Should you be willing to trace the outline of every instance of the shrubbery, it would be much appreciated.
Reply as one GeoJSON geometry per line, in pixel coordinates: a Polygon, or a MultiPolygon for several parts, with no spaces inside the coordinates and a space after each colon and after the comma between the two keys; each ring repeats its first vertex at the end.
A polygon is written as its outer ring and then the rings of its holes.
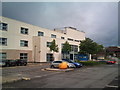
{"type": "Polygon", "coordinates": [[[81,63],[85,66],[94,66],[95,65],[106,64],[106,62],[102,62],[94,61],[82,61],[76,60],[76,62],[81,63]]]}

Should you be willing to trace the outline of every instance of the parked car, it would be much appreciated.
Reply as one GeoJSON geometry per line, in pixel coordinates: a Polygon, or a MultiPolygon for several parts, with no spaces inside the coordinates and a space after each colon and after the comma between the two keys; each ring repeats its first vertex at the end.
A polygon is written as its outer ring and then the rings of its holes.
{"type": "Polygon", "coordinates": [[[100,60],[98,62],[108,63],[107,62],[106,60],[100,60]]]}
{"type": "Polygon", "coordinates": [[[0,60],[0,67],[2,67],[6,65],[5,61],[4,60],[0,60]]]}
{"type": "Polygon", "coordinates": [[[7,66],[16,66],[16,61],[14,60],[6,60],[7,66]]]}
{"type": "Polygon", "coordinates": [[[15,60],[3,59],[1,61],[0,59],[1,65],[2,66],[6,66],[7,67],[12,66],[16,66],[16,61],[15,60]]]}
{"type": "Polygon", "coordinates": [[[57,61],[53,61],[50,66],[52,68],[58,68],[59,66],[59,64],[63,63],[61,62],[66,62],[68,66],[68,68],[75,68],[75,65],[72,63],[71,63],[61,60],[57,61]]]}
{"type": "Polygon", "coordinates": [[[18,59],[14,60],[16,61],[16,65],[19,66],[26,66],[27,64],[27,60],[18,59]]]}
{"type": "Polygon", "coordinates": [[[83,66],[81,63],[78,63],[73,61],[69,59],[63,59],[61,60],[66,61],[75,65],[77,69],[78,68],[79,68],[83,66]]]}
{"type": "Polygon", "coordinates": [[[105,63],[110,64],[115,64],[117,62],[114,60],[109,60],[105,63]]]}

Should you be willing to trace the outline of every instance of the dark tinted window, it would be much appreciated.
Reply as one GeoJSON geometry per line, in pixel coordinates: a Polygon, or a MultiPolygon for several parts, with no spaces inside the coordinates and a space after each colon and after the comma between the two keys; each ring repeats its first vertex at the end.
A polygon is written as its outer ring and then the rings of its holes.
{"type": "Polygon", "coordinates": [[[62,63],[62,61],[54,61],[54,63],[62,63]]]}

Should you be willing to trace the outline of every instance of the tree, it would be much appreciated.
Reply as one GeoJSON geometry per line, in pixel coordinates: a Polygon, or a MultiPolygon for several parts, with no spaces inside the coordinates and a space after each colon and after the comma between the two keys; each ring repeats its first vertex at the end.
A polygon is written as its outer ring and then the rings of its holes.
{"type": "MultiPolygon", "coordinates": [[[[58,52],[59,50],[58,45],[57,45],[55,40],[54,39],[51,43],[50,47],[49,47],[51,52],[52,50],[53,52],[53,56],[54,54],[54,52],[58,52]]],[[[53,59],[54,61],[54,56],[53,59]]]]}
{"type": "Polygon", "coordinates": [[[100,45],[95,42],[92,42],[94,41],[89,38],[84,39],[86,40],[81,41],[80,46],[79,45],[80,51],[78,52],[86,54],[95,54],[103,50],[103,45],[100,45]]]}
{"type": "MultiPolygon", "coordinates": [[[[65,58],[64,55],[66,54],[66,56],[67,56],[67,54],[69,54],[69,52],[71,51],[71,47],[70,44],[67,41],[63,44],[63,47],[62,47],[62,53],[63,53],[63,56],[65,58]]],[[[67,58],[67,57],[66,58],[67,58]]]]}

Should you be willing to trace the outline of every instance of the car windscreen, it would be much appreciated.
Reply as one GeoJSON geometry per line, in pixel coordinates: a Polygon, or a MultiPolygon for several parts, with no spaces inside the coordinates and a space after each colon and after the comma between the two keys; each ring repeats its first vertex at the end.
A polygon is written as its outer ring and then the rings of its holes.
{"type": "Polygon", "coordinates": [[[62,63],[62,61],[55,61],[52,63],[62,63]]]}

